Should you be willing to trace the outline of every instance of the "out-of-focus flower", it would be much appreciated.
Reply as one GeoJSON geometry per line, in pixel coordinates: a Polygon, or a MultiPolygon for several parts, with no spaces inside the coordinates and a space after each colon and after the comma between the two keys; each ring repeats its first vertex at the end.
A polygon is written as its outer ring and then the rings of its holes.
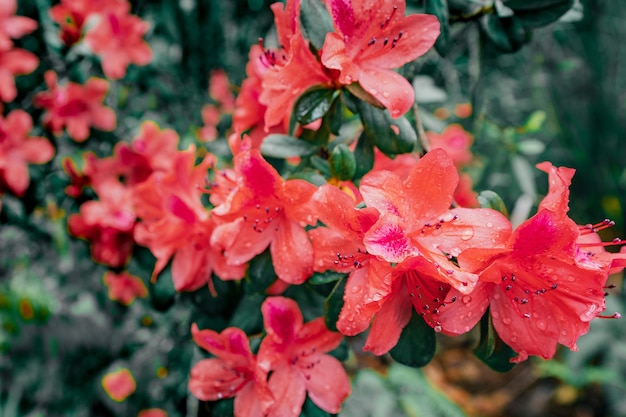
{"type": "Polygon", "coordinates": [[[124,305],[128,306],[137,298],[144,298],[148,296],[148,291],[141,278],[133,275],[125,271],[119,274],[109,271],[104,274],[103,279],[105,285],[109,288],[108,295],[111,300],[116,301],[124,305]]]}
{"type": "Polygon", "coordinates": [[[13,101],[17,96],[17,91],[14,78],[18,75],[23,75],[28,74],[35,70],[39,63],[39,59],[33,54],[25,50],[17,48],[6,50],[0,49],[0,101],[7,102],[13,101]]]}
{"type": "Polygon", "coordinates": [[[116,115],[112,109],[102,104],[109,90],[109,84],[106,80],[93,77],[89,78],[85,85],[68,82],[66,86],[60,86],[57,82],[57,74],[53,71],[46,71],[45,78],[48,90],[35,95],[34,100],[35,106],[46,109],[43,118],[43,124],[56,135],[60,135],[64,128],[72,139],[78,142],[84,142],[89,136],[91,126],[106,131],[112,131],[116,125],[116,115]]]}
{"type": "Polygon", "coordinates": [[[141,66],[147,65],[152,59],[152,50],[143,38],[149,27],[148,23],[134,15],[107,11],[99,15],[99,20],[95,27],[85,35],[85,41],[94,53],[100,57],[102,68],[106,77],[112,79],[119,79],[125,76],[129,63],[141,66]]]}
{"type": "Polygon", "coordinates": [[[0,50],[8,50],[13,47],[13,43],[11,39],[17,39],[25,35],[34,31],[38,26],[36,21],[27,17],[21,16],[15,16],[17,9],[17,4],[16,0],[2,0],[0,3],[0,50]]]}
{"type": "Polygon", "coordinates": [[[130,370],[126,368],[122,368],[116,371],[108,373],[104,376],[101,382],[102,386],[109,398],[117,402],[121,402],[125,400],[136,390],[136,382],[130,370]]]}
{"type": "Polygon", "coordinates": [[[167,417],[168,415],[165,411],[159,408],[151,408],[153,409],[148,409],[142,410],[138,413],[137,417],[167,417]]]}
{"type": "Polygon", "coordinates": [[[129,12],[129,3],[125,0],[61,0],[61,2],[52,7],[49,12],[50,16],[60,27],[60,37],[63,43],[68,46],[72,46],[77,43],[82,39],[84,29],[86,24],[89,19],[99,13],[106,12],[118,14],[124,14],[129,12]]]}
{"type": "Polygon", "coordinates": [[[469,164],[472,160],[473,156],[470,150],[470,148],[473,142],[473,136],[468,132],[459,124],[451,124],[440,134],[430,131],[426,132],[427,137],[432,149],[436,149],[439,148],[444,150],[449,154],[457,168],[469,164]]]}
{"type": "Polygon", "coordinates": [[[55,151],[53,146],[46,138],[29,136],[33,126],[31,115],[20,109],[10,112],[4,119],[0,113],[0,189],[7,187],[18,196],[22,196],[28,187],[30,181],[28,170],[28,164],[42,164],[51,160],[55,151]]]}

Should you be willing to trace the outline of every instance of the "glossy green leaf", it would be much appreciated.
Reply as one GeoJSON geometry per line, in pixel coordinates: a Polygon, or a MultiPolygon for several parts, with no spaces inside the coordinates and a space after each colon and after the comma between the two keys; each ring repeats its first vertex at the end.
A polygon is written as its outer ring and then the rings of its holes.
{"type": "Polygon", "coordinates": [[[267,136],[264,140],[261,146],[261,152],[264,156],[279,158],[286,158],[298,156],[305,156],[314,154],[318,148],[317,146],[306,141],[292,136],[280,134],[273,134],[267,136]]]}
{"type": "Polygon", "coordinates": [[[300,96],[295,103],[290,122],[290,132],[294,131],[296,122],[305,125],[323,117],[329,110],[333,101],[340,93],[336,90],[320,87],[313,87],[300,96]]]}
{"type": "Polygon", "coordinates": [[[486,190],[479,193],[477,199],[479,203],[482,208],[489,208],[493,209],[508,217],[508,211],[504,202],[500,196],[496,193],[490,190],[486,190]]]}
{"type": "Polygon", "coordinates": [[[305,37],[309,40],[311,45],[318,50],[322,48],[327,33],[334,31],[332,20],[323,3],[319,0],[302,0],[301,4],[300,19],[305,37]]]}
{"type": "Polygon", "coordinates": [[[263,293],[270,285],[274,283],[277,278],[274,269],[269,248],[262,253],[251,260],[249,264],[248,272],[243,281],[243,286],[244,292],[249,294],[254,293],[263,293]]]}
{"type": "Polygon", "coordinates": [[[327,412],[321,409],[307,396],[307,397],[302,407],[302,411],[299,417],[329,417],[332,415],[327,412]]]}
{"type": "Polygon", "coordinates": [[[261,305],[266,298],[264,294],[256,293],[254,294],[246,294],[242,297],[233,314],[229,322],[229,326],[235,327],[239,328],[248,334],[253,334],[261,332],[263,329],[263,318],[261,314],[261,305]]]}
{"type": "Polygon", "coordinates": [[[480,332],[481,336],[479,344],[473,352],[477,357],[495,371],[502,372],[507,372],[513,368],[515,364],[509,361],[518,354],[499,338],[495,330],[489,313],[487,312],[482,318],[480,324],[480,332]]]}
{"type": "Polygon", "coordinates": [[[437,39],[435,45],[436,50],[441,56],[445,56],[448,49],[449,39],[449,10],[447,0],[426,0],[425,5],[425,13],[435,15],[439,21],[441,33],[437,39]]]}
{"type": "Polygon", "coordinates": [[[436,348],[436,340],[434,330],[417,313],[413,312],[411,319],[405,328],[404,328],[396,346],[389,352],[393,359],[402,364],[414,367],[420,367],[426,365],[433,358],[436,348]]]}
{"type": "Polygon", "coordinates": [[[340,180],[348,180],[352,179],[356,172],[356,159],[354,155],[347,145],[343,144],[337,144],[332,151],[329,160],[332,176],[340,180]]]}
{"type": "Polygon", "coordinates": [[[347,278],[339,279],[331,293],[326,299],[324,303],[324,316],[326,325],[330,330],[337,331],[336,325],[339,315],[344,303],[343,299],[347,278]]]}
{"type": "Polygon", "coordinates": [[[374,162],[374,149],[372,141],[369,139],[365,133],[362,133],[359,138],[354,153],[356,160],[356,170],[353,178],[357,179],[361,178],[372,169],[374,162]]]}
{"type": "Polygon", "coordinates": [[[347,277],[347,274],[342,273],[334,271],[329,270],[322,273],[316,271],[306,282],[311,285],[322,285],[334,282],[347,277]]]}
{"type": "Polygon", "coordinates": [[[526,43],[530,40],[530,33],[526,30],[522,24],[517,18],[517,16],[511,17],[506,17],[502,18],[494,14],[490,14],[482,17],[480,21],[481,27],[489,40],[500,50],[504,52],[514,52],[520,49],[526,43]]]}
{"type": "Polygon", "coordinates": [[[379,109],[359,100],[357,105],[364,128],[364,132],[371,142],[375,144],[382,152],[389,156],[410,152],[415,149],[417,142],[417,134],[405,116],[397,119],[392,119],[388,111],[379,109]],[[396,127],[398,131],[397,135],[392,128],[392,125],[396,127]]]}

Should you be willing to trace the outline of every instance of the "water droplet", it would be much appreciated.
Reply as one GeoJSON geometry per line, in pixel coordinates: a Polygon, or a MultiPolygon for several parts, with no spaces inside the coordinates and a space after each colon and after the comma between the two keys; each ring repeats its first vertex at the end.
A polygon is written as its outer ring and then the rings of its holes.
{"type": "Polygon", "coordinates": [[[512,321],[510,317],[503,317],[502,320],[503,323],[507,325],[511,323],[512,321]]]}
{"type": "Polygon", "coordinates": [[[494,319],[498,319],[500,316],[500,314],[496,311],[492,311],[491,314],[494,319]]]}
{"type": "Polygon", "coordinates": [[[575,277],[570,275],[570,277],[569,275],[566,279],[568,280],[566,281],[573,282],[575,281],[575,277]]]}
{"type": "Polygon", "coordinates": [[[390,96],[389,92],[385,91],[382,93],[383,97],[388,98],[390,96]]]}
{"type": "Polygon", "coordinates": [[[473,312],[471,311],[470,310],[467,314],[467,317],[470,318],[473,316],[473,312]]]}
{"type": "Polygon", "coordinates": [[[378,90],[374,89],[371,89],[369,92],[370,94],[374,96],[378,94],[378,90]]]}
{"type": "Polygon", "coordinates": [[[545,320],[539,320],[535,322],[535,323],[538,329],[542,330],[542,331],[546,330],[547,326],[545,320]]]}
{"type": "Polygon", "coordinates": [[[223,394],[220,392],[218,392],[217,395],[218,399],[222,399],[223,398],[223,394]]]}
{"type": "Polygon", "coordinates": [[[437,332],[441,332],[442,330],[442,326],[438,325],[434,327],[434,331],[437,332]]]}
{"type": "Polygon", "coordinates": [[[400,116],[401,114],[401,112],[397,109],[395,109],[391,111],[391,113],[392,117],[396,118],[400,116]]]}
{"type": "Polygon", "coordinates": [[[566,336],[568,335],[568,331],[566,329],[562,329],[564,330],[561,330],[561,335],[566,336]]]}
{"type": "Polygon", "coordinates": [[[466,332],[466,333],[470,331],[470,327],[469,326],[465,326],[464,328],[464,332],[466,332]]]}
{"type": "Polygon", "coordinates": [[[493,294],[493,298],[497,300],[501,298],[501,297],[500,293],[496,292],[493,294]]]}
{"type": "Polygon", "coordinates": [[[472,300],[471,296],[465,295],[467,296],[463,296],[462,299],[463,303],[467,304],[471,302],[472,300]]]}
{"type": "Polygon", "coordinates": [[[465,230],[464,230],[461,235],[461,240],[466,241],[470,239],[474,236],[474,232],[473,229],[469,228],[465,230]]]}
{"type": "Polygon", "coordinates": [[[493,226],[494,225],[490,222],[489,221],[486,225],[488,228],[492,228],[493,226]]]}
{"type": "Polygon", "coordinates": [[[513,336],[512,336],[510,340],[512,341],[510,342],[514,342],[513,343],[517,341],[517,337],[513,336]]]}
{"type": "Polygon", "coordinates": [[[346,75],[345,79],[347,84],[352,83],[353,79],[352,76],[348,75],[346,75]]]}

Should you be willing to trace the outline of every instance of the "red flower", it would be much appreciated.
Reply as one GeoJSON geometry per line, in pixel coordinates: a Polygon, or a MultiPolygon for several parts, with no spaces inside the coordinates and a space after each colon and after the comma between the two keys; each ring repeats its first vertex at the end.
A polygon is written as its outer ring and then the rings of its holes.
{"type": "Polygon", "coordinates": [[[125,76],[128,65],[132,63],[141,66],[147,65],[152,59],[152,50],[143,38],[149,27],[148,23],[142,21],[139,17],[125,13],[117,13],[108,11],[101,15],[97,26],[88,32],[85,37],[85,41],[96,55],[100,57],[103,70],[106,77],[112,79],[119,79],[125,76]]]}
{"type": "Polygon", "coordinates": [[[420,14],[405,16],[405,0],[328,0],[327,4],[331,14],[336,32],[328,33],[321,51],[321,61],[327,68],[339,70],[338,82],[345,85],[357,82],[389,110],[392,117],[396,118],[407,112],[414,102],[414,92],[410,83],[404,78],[390,69],[400,67],[426,53],[433,45],[439,34],[439,22],[435,16],[420,14]]]}
{"type": "Polygon", "coordinates": [[[234,417],[259,417],[263,415],[261,411],[262,404],[271,404],[273,399],[266,389],[265,380],[257,377],[257,357],[251,352],[247,337],[243,331],[237,328],[227,328],[221,334],[211,330],[200,330],[194,323],[191,330],[195,343],[216,357],[202,360],[192,367],[189,383],[189,389],[194,396],[203,401],[213,401],[225,398],[235,397],[234,404],[234,417]]]}
{"type": "Polygon", "coordinates": [[[21,16],[15,16],[17,9],[17,4],[16,0],[3,0],[0,4],[0,50],[10,50],[13,46],[11,39],[17,39],[33,31],[37,28],[37,23],[35,20],[21,16]]]}
{"type": "Polygon", "coordinates": [[[104,274],[103,279],[105,285],[109,288],[108,295],[111,300],[116,301],[124,305],[128,306],[137,298],[144,298],[148,296],[148,291],[143,282],[140,278],[125,271],[119,274],[109,271],[104,274]]]}
{"type": "Polygon", "coordinates": [[[276,400],[269,410],[264,410],[266,415],[293,417],[299,416],[307,393],[312,401],[323,410],[333,414],[339,412],[343,401],[347,398],[351,391],[350,384],[344,369],[339,361],[326,353],[336,348],[342,340],[343,335],[327,330],[322,317],[304,324],[302,315],[295,301],[282,297],[270,297],[262,304],[262,313],[267,334],[260,346],[257,360],[261,373],[268,378],[268,386],[276,400]]]}
{"type": "Polygon", "coordinates": [[[275,16],[275,21],[279,43],[283,49],[275,51],[267,50],[263,56],[263,61],[268,68],[263,76],[262,89],[259,101],[267,106],[264,118],[266,129],[282,123],[287,127],[292,108],[297,98],[310,87],[321,84],[332,85],[332,80],[311,52],[298,24],[300,11],[300,0],[288,0],[284,6],[280,3],[275,3],[271,6],[275,16]]]}
{"type": "Polygon", "coordinates": [[[345,335],[355,335],[366,330],[375,314],[380,310],[382,297],[391,290],[391,281],[380,278],[379,273],[385,264],[366,251],[363,242],[364,235],[378,219],[380,213],[374,208],[356,209],[354,200],[336,187],[324,184],[314,195],[312,207],[326,227],[319,227],[309,231],[314,250],[314,270],[320,272],[332,270],[349,274],[344,294],[344,304],[337,323],[338,330],[345,335]]]}
{"type": "Polygon", "coordinates": [[[22,196],[28,187],[29,183],[28,163],[42,164],[51,160],[55,151],[49,141],[42,137],[36,137],[28,136],[34,125],[29,114],[21,110],[14,110],[4,118],[0,115],[0,189],[5,186],[18,196],[22,196]]]}
{"type": "Polygon", "coordinates": [[[65,127],[69,136],[77,142],[82,142],[88,139],[90,126],[106,131],[112,131],[116,125],[116,114],[111,108],[103,106],[103,102],[108,92],[109,84],[106,80],[91,77],[84,86],[69,81],[65,87],[57,85],[57,74],[53,71],[46,71],[45,78],[48,90],[37,94],[34,98],[35,106],[46,109],[42,122],[56,135],[60,135],[65,127]]]}
{"type": "Polygon", "coordinates": [[[136,383],[132,374],[127,368],[122,368],[114,372],[107,373],[102,379],[101,383],[103,388],[109,397],[116,402],[122,402],[136,390],[136,383]]]}
{"type": "Polygon", "coordinates": [[[106,11],[110,13],[121,14],[128,13],[129,7],[128,1],[122,0],[61,0],[61,2],[51,8],[49,12],[50,16],[60,27],[60,37],[63,43],[68,46],[72,46],[80,41],[82,37],[85,24],[89,18],[99,13],[106,11]]]}
{"type": "Polygon", "coordinates": [[[111,181],[100,184],[96,190],[100,200],[86,202],[81,205],[80,213],[71,215],[68,220],[68,228],[70,233],[75,236],[87,240],[91,245],[91,253],[94,261],[113,267],[120,267],[126,264],[131,254],[133,246],[133,230],[135,223],[135,216],[131,200],[132,191],[116,181],[111,181]]]}
{"type": "Polygon", "coordinates": [[[167,417],[168,415],[165,411],[159,408],[153,408],[149,409],[142,410],[138,413],[137,417],[167,417]]]}
{"type": "Polygon", "coordinates": [[[468,132],[459,124],[451,124],[440,134],[430,131],[426,133],[427,137],[432,149],[439,148],[443,149],[449,154],[457,168],[469,164],[472,160],[473,156],[470,150],[473,140],[473,136],[468,132]]]}
{"type": "Polygon", "coordinates": [[[7,102],[13,101],[17,96],[17,91],[14,80],[15,76],[29,74],[37,68],[39,61],[35,55],[25,50],[17,48],[6,50],[0,49],[0,101],[7,102]]]}
{"type": "Polygon", "coordinates": [[[574,170],[566,168],[556,168],[545,162],[537,167],[549,173],[550,191],[540,204],[538,213],[518,227],[509,239],[505,249],[468,249],[459,256],[459,265],[480,273],[481,280],[485,282],[478,290],[488,294],[490,310],[496,330],[501,338],[519,354],[511,361],[520,362],[532,354],[548,359],[554,355],[557,344],[563,344],[575,350],[577,338],[588,331],[590,321],[598,316],[604,309],[604,286],[611,262],[581,263],[579,246],[580,230],[567,215],[568,207],[569,187],[574,170]]]}
{"type": "Polygon", "coordinates": [[[257,149],[237,154],[234,161],[237,185],[225,201],[213,210],[213,215],[220,224],[215,230],[211,240],[213,244],[222,247],[228,263],[232,265],[243,265],[260,253],[269,245],[276,274],[283,281],[294,284],[299,284],[306,280],[313,272],[313,251],[303,224],[314,224],[316,220],[308,204],[316,189],[314,185],[302,180],[283,180],[272,166],[263,159],[257,149]]]}
{"type": "Polygon", "coordinates": [[[387,171],[373,172],[363,178],[360,189],[367,206],[377,208],[381,214],[380,220],[365,234],[364,241],[367,251],[389,262],[399,263],[411,258],[417,258],[414,263],[420,274],[440,282],[447,283],[465,293],[471,292],[477,280],[476,275],[460,269],[448,258],[460,255],[463,250],[473,246],[490,247],[507,237],[511,224],[498,213],[489,209],[468,209],[460,208],[449,210],[453,194],[458,182],[458,175],[452,161],[444,150],[434,149],[418,161],[407,178],[403,181],[395,174],[387,171]]]}
{"type": "Polygon", "coordinates": [[[135,229],[135,238],[138,243],[149,248],[157,259],[153,274],[153,281],[173,256],[172,271],[174,285],[177,291],[193,291],[206,284],[212,287],[211,274],[214,270],[221,279],[237,279],[242,278],[246,267],[226,265],[225,260],[219,248],[210,245],[210,237],[213,232],[214,224],[208,212],[201,202],[208,169],[213,163],[213,158],[207,157],[200,165],[195,166],[195,150],[192,146],[189,150],[177,153],[172,169],[167,172],[156,172],[145,181],[135,187],[132,200],[137,214],[142,220],[135,229]]]}

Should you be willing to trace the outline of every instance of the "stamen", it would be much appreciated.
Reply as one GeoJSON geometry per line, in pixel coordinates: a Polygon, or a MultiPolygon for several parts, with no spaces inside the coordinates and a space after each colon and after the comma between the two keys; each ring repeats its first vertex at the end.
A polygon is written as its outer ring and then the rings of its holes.
{"type": "Polygon", "coordinates": [[[622,318],[622,315],[619,313],[617,312],[610,316],[607,316],[599,315],[596,317],[600,318],[605,319],[618,319],[622,318]]]}

